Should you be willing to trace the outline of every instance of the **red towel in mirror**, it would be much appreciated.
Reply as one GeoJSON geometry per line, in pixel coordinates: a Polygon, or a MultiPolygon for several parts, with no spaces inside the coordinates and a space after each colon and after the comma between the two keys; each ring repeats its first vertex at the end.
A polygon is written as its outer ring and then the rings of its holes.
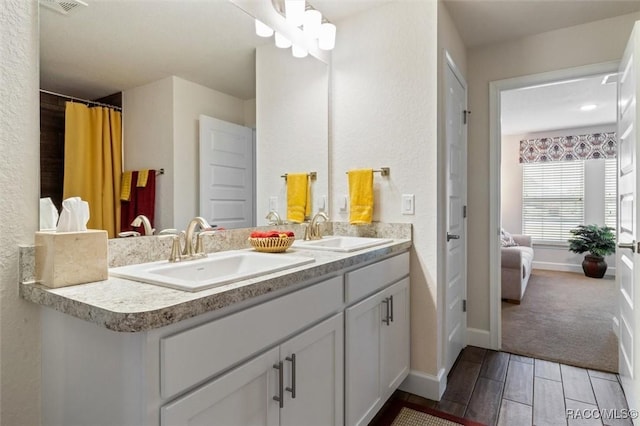
{"type": "Polygon", "coordinates": [[[156,170],[149,170],[147,181],[145,187],[138,187],[137,184],[139,171],[132,171],[131,188],[131,193],[129,201],[121,201],[121,232],[126,231],[137,231],[144,235],[144,230],[141,226],[139,229],[131,227],[131,222],[139,215],[145,215],[151,223],[154,228],[156,185],[156,170]]]}

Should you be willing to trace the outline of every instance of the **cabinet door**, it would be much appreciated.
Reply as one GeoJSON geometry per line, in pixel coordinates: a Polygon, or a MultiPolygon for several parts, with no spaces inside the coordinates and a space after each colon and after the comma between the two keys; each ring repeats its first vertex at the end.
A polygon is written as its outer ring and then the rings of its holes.
{"type": "Polygon", "coordinates": [[[380,346],[380,336],[383,311],[386,315],[386,308],[383,309],[382,298],[382,291],[346,309],[345,321],[346,327],[345,344],[345,417],[347,425],[367,425],[382,405],[380,367],[381,369],[380,346]]]}
{"type": "Polygon", "coordinates": [[[280,348],[280,356],[285,365],[285,395],[284,406],[281,411],[281,426],[317,425],[319,426],[342,425],[344,420],[344,389],[343,374],[344,352],[344,315],[340,313],[283,343],[280,348]]]}
{"type": "Polygon", "coordinates": [[[278,382],[279,372],[273,367],[279,363],[279,348],[275,348],[249,361],[217,379],[161,408],[161,426],[206,426],[214,425],[237,426],[277,426],[279,422],[279,403],[272,398],[278,394],[278,382]]]}
{"type": "MultiPolygon", "coordinates": [[[[383,400],[387,399],[398,387],[409,373],[410,354],[409,279],[407,278],[390,287],[383,292],[383,298],[389,306],[389,321],[381,324],[381,391],[383,400]]],[[[387,316],[386,305],[383,317],[387,316]]]]}

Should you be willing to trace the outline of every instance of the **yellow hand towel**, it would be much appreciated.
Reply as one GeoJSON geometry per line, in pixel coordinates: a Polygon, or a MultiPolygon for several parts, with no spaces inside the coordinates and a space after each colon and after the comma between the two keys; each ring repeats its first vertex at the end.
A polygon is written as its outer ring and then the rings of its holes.
{"type": "Polygon", "coordinates": [[[309,190],[308,177],[306,173],[287,174],[287,220],[299,223],[303,222],[307,213],[308,209],[310,209],[310,203],[308,202],[309,190]]]}
{"type": "Polygon", "coordinates": [[[138,187],[146,187],[148,179],[149,171],[148,169],[138,170],[137,184],[135,185],[138,187]]]}
{"type": "Polygon", "coordinates": [[[368,224],[372,222],[374,201],[373,194],[373,169],[359,169],[349,171],[348,174],[350,201],[350,224],[358,225],[361,224],[368,224]]]}
{"type": "Polygon", "coordinates": [[[122,174],[121,185],[121,190],[120,201],[130,201],[131,191],[132,171],[126,171],[122,174]]]}

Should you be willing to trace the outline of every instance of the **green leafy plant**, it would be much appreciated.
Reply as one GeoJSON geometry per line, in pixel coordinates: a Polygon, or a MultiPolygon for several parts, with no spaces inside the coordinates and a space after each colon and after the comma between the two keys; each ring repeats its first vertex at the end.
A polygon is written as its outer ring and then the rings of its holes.
{"type": "Polygon", "coordinates": [[[602,257],[611,254],[615,252],[615,238],[614,229],[610,227],[591,224],[593,225],[580,225],[576,228],[569,231],[573,236],[567,241],[570,243],[569,250],[576,253],[581,253],[588,252],[592,255],[602,257]]]}

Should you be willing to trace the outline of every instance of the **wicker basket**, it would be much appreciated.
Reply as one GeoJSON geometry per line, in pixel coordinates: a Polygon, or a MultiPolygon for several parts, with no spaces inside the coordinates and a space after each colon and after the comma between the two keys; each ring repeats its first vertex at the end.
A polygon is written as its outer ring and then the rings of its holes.
{"type": "Polygon", "coordinates": [[[286,251],[293,243],[296,237],[278,238],[274,237],[268,238],[251,238],[250,236],[249,241],[252,247],[256,250],[260,252],[277,253],[286,251]]]}

